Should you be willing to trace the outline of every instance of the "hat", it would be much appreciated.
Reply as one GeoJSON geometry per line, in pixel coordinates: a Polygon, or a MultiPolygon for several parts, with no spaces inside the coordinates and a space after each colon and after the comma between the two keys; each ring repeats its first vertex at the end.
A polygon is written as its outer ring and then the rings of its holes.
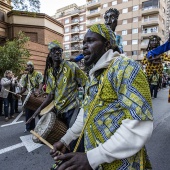
{"type": "Polygon", "coordinates": [[[108,25],[102,24],[96,24],[92,25],[89,29],[90,31],[95,33],[99,34],[107,40],[109,41],[113,48],[115,45],[115,47],[117,46],[116,42],[116,38],[114,33],[108,25]]]}
{"type": "Polygon", "coordinates": [[[27,65],[31,65],[34,66],[33,62],[32,61],[28,61],[27,64],[27,65]]]}
{"type": "Polygon", "coordinates": [[[61,43],[56,40],[53,41],[48,44],[48,47],[49,51],[53,48],[61,48],[62,50],[61,45],[61,43]]]}

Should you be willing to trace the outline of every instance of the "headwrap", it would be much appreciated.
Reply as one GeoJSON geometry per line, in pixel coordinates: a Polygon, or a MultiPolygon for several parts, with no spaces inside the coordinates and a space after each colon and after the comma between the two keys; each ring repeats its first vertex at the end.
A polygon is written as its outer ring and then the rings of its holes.
{"type": "Polygon", "coordinates": [[[27,65],[31,65],[34,66],[33,62],[32,61],[28,61],[27,64],[27,65]]]}
{"type": "Polygon", "coordinates": [[[109,41],[112,47],[116,47],[117,46],[116,42],[116,38],[114,33],[108,25],[102,24],[96,24],[92,25],[89,29],[90,31],[101,35],[103,37],[109,41]]]}
{"type": "Polygon", "coordinates": [[[55,40],[51,42],[48,44],[48,47],[49,51],[53,48],[61,48],[62,50],[61,45],[61,43],[59,41],[55,40]]]}

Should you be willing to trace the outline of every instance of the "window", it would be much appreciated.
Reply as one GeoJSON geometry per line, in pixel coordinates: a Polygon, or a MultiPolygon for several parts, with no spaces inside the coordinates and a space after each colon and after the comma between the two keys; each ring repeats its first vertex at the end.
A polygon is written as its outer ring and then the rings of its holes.
{"type": "Polygon", "coordinates": [[[123,45],[127,45],[127,41],[123,41],[122,44],[123,45]]]}
{"type": "Polygon", "coordinates": [[[132,28],[132,34],[138,33],[138,28],[134,28],[133,30],[132,28]]]}
{"type": "Polygon", "coordinates": [[[104,5],[103,3],[103,8],[104,8],[108,7],[108,4],[106,2],[104,5]]]}
{"type": "Polygon", "coordinates": [[[163,9],[164,14],[166,12],[164,6],[163,9]]]}
{"type": "Polygon", "coordinates": [[[123,24],[127,24],[127,20],[123,20],[122,23],[123,24]]]}
{"type": "Polygon", "coordinates": [[[69,27],[66,27],[65,29],[65,33],[69,32],[69,27]]]}
{"type": "Polygon", "coordinates": [[[163,19],[162,18],[162,23],[165,24],[165,20],[163,19]]]}
{"type": "Polygon", "coordinates": [[[69,41],[69,36],[65,36],[64,39],[65,41],[69,41]]]}
{"type": "Polygon", "coordinates": [[[127,13],[128,12],[128,8],[126,8],[122,10],[122,13],[127,13]]]}
{"type": "Polygon", "coordinates": [[[83,21],[84,20],[84,16],[81,16],[80,19],[80,21],[83,21]]]}
{"type": "Polygon", "coordinates": [[[112,6],[117,5],[117,1],[113,1],[112,4],[112,6]]]}
{"type": "Polygon", "coordinates": [[[84,26],[82,25],[81,24],[79,28],[81,31],[84,30],[84,26]]]}
{"type": "Polygon", "coordinates": [[[138,22],[138,17],[134,17],[133,20],[133,22],[138,22]]]}
{"type": "Polygon", "coordinates": [[[4,12],[0,11],[0,21],[5,21],[5,17],[4,12]]]}
{"type": "Polygon", "coordinates": [[[122,35],[127,35],[127,30],[123,30],[122,33],[122,35]]]}
{"type": "Polygon", "coordinates": [[[79,36],[80,40],[83,40],[84,36],[84,34],[80,34],[79,36]]]}
{"type": "Polygon", "coordinates": [[[128,0],[122,0],[122,2],[128,2],[128,0]]]}
{"type": "Polygon", "coordinates": [[[132,40],[132,44],[138,44],[138,40],[132,40]]]}
{"type": "Polygon", "coordinates": [[[69,23],[69,19],[65,19],[65,24],[68,24],[69,23]]]}
{"type": "Polygon", "coordinates": [[[65,50],[69,50],[69,45],[65,45],[64,48],[65,50]]]}
{"type": "Polygon", "coordinates": [[[136,51],[132,51],[132,55],[138,55],[138,52],[136,51]]]}
{"type": "Polygon", "coordinates": [[[133,6],[133,11],[137,11],[139,8],[139,6],[137,5],[135,6],[133,6]]]}

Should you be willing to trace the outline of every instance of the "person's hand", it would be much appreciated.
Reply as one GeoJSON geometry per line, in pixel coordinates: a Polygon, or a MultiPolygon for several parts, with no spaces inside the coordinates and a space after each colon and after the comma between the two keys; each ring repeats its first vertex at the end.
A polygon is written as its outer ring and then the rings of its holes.
{"type": "Polygon", "coordinates": [[[38,97],[41,93],[40,90],[38,90],[34,92],[34,96],[38,97]]]}
{"type": "Polygon", "coordinates": [[[15,93],[15,96],[19,99],[23,96],[19,93],[15,93]]]}
{"type": "Polygon", "coordinates": [[[60,155],[56,157],[54,157],[54,160],[58,161],[59,161],[59,160],[64,162],[59,166],[57,170],[67,170],[65,169],[74,170],[92,170],[92,169],[88,161],[87,156],[85,153],[81,153],[77,152],[75,153],[71,153],[60,155]]]}
{"type": "Polygon", "coordinates": [[[32,117],[29,118],[25,124],[27,124],[31,122],[32,120],[36,118],[36,117],[40,112],[40,110],[38,108],[36,111],[32,116],[32,117]]]}
{"type": "Polygon", "coordinates": [[[75,59],[74,58],[70,58],[71,63],[72,62],[75,62],[75,59]]]}
{"type": "Polygon", "coordinates": [[[60,141],[57,142],[53,144],[54,149],[50,150],[50,154],[53,158],[61,154],[61,153],[65,153],[67,149],[65,145],[60,141]]]}

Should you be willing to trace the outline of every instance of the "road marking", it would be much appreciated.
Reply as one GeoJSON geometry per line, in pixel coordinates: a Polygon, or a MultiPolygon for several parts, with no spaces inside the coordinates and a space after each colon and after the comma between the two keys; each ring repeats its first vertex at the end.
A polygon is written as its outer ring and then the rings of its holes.
{"type": "Polygon", "coordinates": [[[0,154],[2,154],[16,149],[24,146],[23,142],[22,142],[20,143],[19,143],[15,145],[10,146],[6,148],[0,150],[0,154]]]}
{"type": "Polygon", "coordinates": [[[22,115],[23,115],[23,111],[13,120],[12,124],[13,123],[17,122],[22,115]]]}
{"type": "Polygon", "coordinates": [[[42,146],[42,144],[36,143],[33,142],[32,138],[32,134],[24,136],[22,136],[20,138],[22,141],[28,152],[30,152],[42,146]]]}
{"type": "Polygon", "coordinates": [[[10,124],[1,125],[1,127],[4,127],[17,124],[24,122],[25,121],[18,121],[20,122],[8,123],[10,124]]]}

